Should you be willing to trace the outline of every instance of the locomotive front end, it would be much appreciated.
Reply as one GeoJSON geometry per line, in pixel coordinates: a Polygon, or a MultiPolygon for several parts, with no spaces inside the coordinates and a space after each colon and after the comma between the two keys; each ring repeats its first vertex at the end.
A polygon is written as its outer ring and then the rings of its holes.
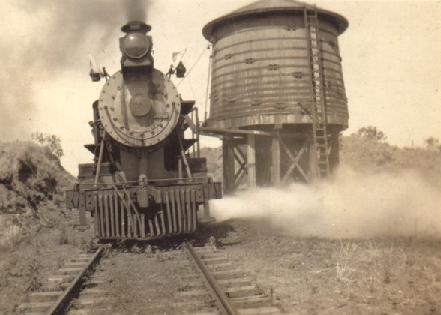
{"type": "MultiPolygon", "coordinates": [[[[95,233],[98,238],[104,240],[116,240],[131,239],[146,240],[176,234],[195,232],[201,215],[208,216],[208,199],[221,197],[220,183],[214,183],[207,176],[206,160],[199,156],[197,112],[194,101],[183,101],[170,77],[155,68],[152,53],[153,41],[147,34],[152,28],[143,22],[131,22],[121,28],[125,35],[120,38],[121,62],[121,69],[111,76],[105,75],[106,80],[98,100],[93,104],[94,120],[90,123],[94,137],[94,143],[86,146],[94,155],[94,163],[80,164],[78,182],[74,190],[67,192],[67,203],[69,207],[91,212],[95,222],[95,233]],[[192,136],[186,139],[185,132],[189,127],[192,136]]],[[[92,72],[92,78],[98,77],[92,72]]]]}
{"type": "Polygon", "coordinates": [[[145,34],[152,27],[140,22],[131,22],[121,28],[127,34],[120,39],[120,48],[122,53],[121,64],[121,70],[113,75],[103,87],[98,104],[99,115],[106,133],[121,145],[133,148],[148,148],[156,145],[167,139],[177,126],[181,109],[181,101],[177,90],[171,80],[167,79],[159,70],[154,69],[154,62],[151,52],[153,39],[145,34]]]}

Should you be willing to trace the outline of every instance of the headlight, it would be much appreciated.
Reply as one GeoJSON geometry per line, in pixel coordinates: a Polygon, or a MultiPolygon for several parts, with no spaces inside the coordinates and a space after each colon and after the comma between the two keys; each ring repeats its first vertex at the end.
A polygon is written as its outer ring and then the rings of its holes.
{"type": "Polygon", "coordinates": [[[124,52],[129,58],[138,59],[142,58],[147,54],[150,49],[151,44],[148,37],[140,33],[132,33],[125,36],[123,40],[122,47],[124,52]]]}

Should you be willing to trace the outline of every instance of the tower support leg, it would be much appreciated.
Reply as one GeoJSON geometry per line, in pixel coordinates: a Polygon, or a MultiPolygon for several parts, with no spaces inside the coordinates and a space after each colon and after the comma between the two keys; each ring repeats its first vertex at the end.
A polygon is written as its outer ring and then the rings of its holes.
{"type": "Polygon", "coordinates": [[[280,185],[281,179],[281,169],[280,171],[281,163],[280,141],[280,137],[277,133],[277,135],[273,137],[271,145],[271,157],[272,155],[271,164],[271,183],[272,185],[276,186],[280,185]]]}
{"type": "Polygon", "coordinates": [[[235,186],[235,162],[234,151],[233,138],[227,135],[223,137],[223,189],[225,194],[230,193],[234,190],[235,186]]]}
{"type": "Polygon", "coordinates": [[[248,184],[251,189],[252,188],[256,187],[256,138],[254,134],[249,134],[247,137],[247,162],[248,184]]]}

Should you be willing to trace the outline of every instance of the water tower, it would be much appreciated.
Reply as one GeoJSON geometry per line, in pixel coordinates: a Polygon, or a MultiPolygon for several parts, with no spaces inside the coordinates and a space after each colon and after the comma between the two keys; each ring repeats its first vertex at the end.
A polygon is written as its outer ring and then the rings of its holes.
{"type": "Polygon", "coordinates": [[[249,186],[279,185],[294,180],[309,182],[316,178],[326,177],[339,162],[339,133],[348,127],[348,107],[343,78],[338,38],[348,27],[348,21],[341,15],[303,2],[291,0],[260,0],[210,22],[203,28],[203,35],[212,45],[212,54],[210,63],[211,85],[211,97],[210,114],[202,129],[205,133],[221,137],[223,142],[223,180],[225,192],[231,192],[247,178],[249,186]]]}

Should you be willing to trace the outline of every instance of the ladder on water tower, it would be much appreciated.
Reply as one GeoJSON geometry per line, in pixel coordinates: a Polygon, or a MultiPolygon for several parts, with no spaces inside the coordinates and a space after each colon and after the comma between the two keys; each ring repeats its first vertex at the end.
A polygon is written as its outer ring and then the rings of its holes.
{"type": "Polygon", "coordinates": [[[307,34],[308,49],[308,58],[310,61],[311,81],[313,99],[311,116],[313,124],[313,148],[315,154],[316,175],[322,178],[328,176],[330,172],[328,134],[327,129],[327,112],[326,99],[324,91],[324,75],[323,62],[321,54],[319,31],[319,23],[317,10],[315,8],[311,9],[305,8],[304,13],[305,30],[307,34]]]}

